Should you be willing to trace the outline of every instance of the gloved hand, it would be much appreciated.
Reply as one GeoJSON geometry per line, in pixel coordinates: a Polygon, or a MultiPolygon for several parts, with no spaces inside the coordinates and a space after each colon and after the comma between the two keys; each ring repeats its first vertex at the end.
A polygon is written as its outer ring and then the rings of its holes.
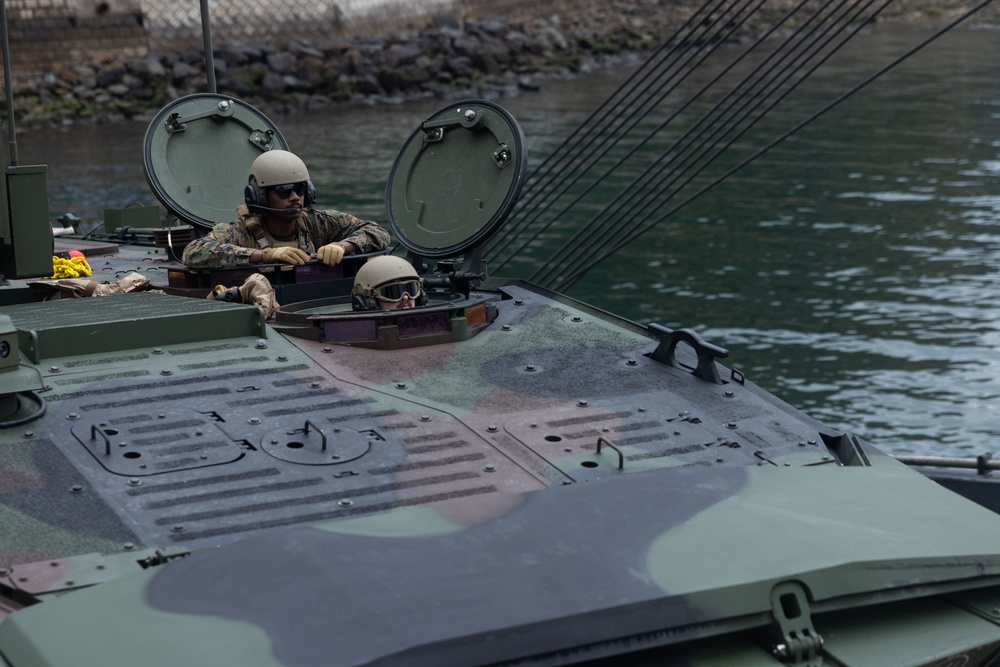
{"type": "Polygon", "coordinates": [[[345,253],[345,248],[338,243],[333,243],[320,247],[317,252],[318,258],[325,264],[332,266],[337,265],[342,259],[345,253]]]}
{"type": "Polygon", "coordinates": [[[263,251],[263,263],[269,263],[282,262],[294,265],[306,265],[310,260],[309,255],[304,251],[296,247],[280,246],[269,248],[263,251]]]}

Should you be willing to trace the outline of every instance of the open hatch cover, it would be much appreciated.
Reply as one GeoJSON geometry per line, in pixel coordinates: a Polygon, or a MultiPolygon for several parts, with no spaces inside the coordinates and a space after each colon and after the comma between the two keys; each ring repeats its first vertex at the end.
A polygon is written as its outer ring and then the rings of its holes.
{"type": "Polygon", "coordinates": [[[465,100],[450,105],[431,115],[410,137],[398,155],[388,179],[386,195],[387,218],[393,233],[411,253],[429,258],[454,258],[480,246],[496,232],[514,207],[524,181],[527,161],[523,131],[515,119],[503,108],[483,100],[465,100]]]}
{"type": "Polygon", "coordinates": [[[228,222],[234,218],[236,206],[243,203],[243,194],[250,165],[262,152],[273,149],[288,150],[288,146],[276,126],[259,111],[242,101],[223,95],[205,93],[183,97],[165,106],[152,120],[146,132],[143,148],[144,168],[149,185],[160,202],[173,214],[186,223],[209,228],[218,222],[228,222]]]}

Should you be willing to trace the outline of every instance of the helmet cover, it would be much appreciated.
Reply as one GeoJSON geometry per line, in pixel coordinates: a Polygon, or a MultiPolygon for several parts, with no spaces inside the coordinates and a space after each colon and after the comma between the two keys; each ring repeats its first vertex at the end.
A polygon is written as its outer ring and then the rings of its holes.
{"type": "Polygon", "coordinates": [[[249,182],[255,184],[259,187],[266,188],[278,185],[302,182],[310,179],[305,163],[296,155],[288,151],[275,149],[263,153],[256,158],[251,165],[249,175],[249,182]]]}

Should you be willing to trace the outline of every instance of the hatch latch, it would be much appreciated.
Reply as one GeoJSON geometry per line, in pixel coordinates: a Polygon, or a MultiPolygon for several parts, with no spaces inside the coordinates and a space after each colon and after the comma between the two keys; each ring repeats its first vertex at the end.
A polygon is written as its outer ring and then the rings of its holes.
{"type": "Polygon", "coordinates": [[[773,625],[774,633],[777,639],[772,648],[773,655],[787,665],[794,667],[822,667],[823,662],[821,652],[824,643],[822,638],[813,627],[807,593],[804,586],[798,581],[781,582],[773,588],[771,594],[773,625]]]}
{"type": "Polygon", "coordinates": [[[177,112],[172,113],[165,121],[166,130],[170,133],[182,132],[186,130],[186,124],[192,121],[208,117],[221,118],[227,118],[233,115],[236,110],[236,104],[231,100],[222,100],[215,107],[202,112],[194,113],[188,116],[183,117],[177,112]]]}

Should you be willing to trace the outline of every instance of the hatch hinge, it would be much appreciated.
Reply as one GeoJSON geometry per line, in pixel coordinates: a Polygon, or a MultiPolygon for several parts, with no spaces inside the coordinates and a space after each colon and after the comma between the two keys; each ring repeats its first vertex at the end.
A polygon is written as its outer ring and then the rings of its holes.
{"type": "Polygon", "coordinates": [[[773,655],[787,665],[794,667],[822,667],[823,662],[821,653],[824,641],[813,626],[806,588],[798,581],[781,582],[773,588],[771,594],[773,629],[777,640],[772,648],[773,655]]]}

